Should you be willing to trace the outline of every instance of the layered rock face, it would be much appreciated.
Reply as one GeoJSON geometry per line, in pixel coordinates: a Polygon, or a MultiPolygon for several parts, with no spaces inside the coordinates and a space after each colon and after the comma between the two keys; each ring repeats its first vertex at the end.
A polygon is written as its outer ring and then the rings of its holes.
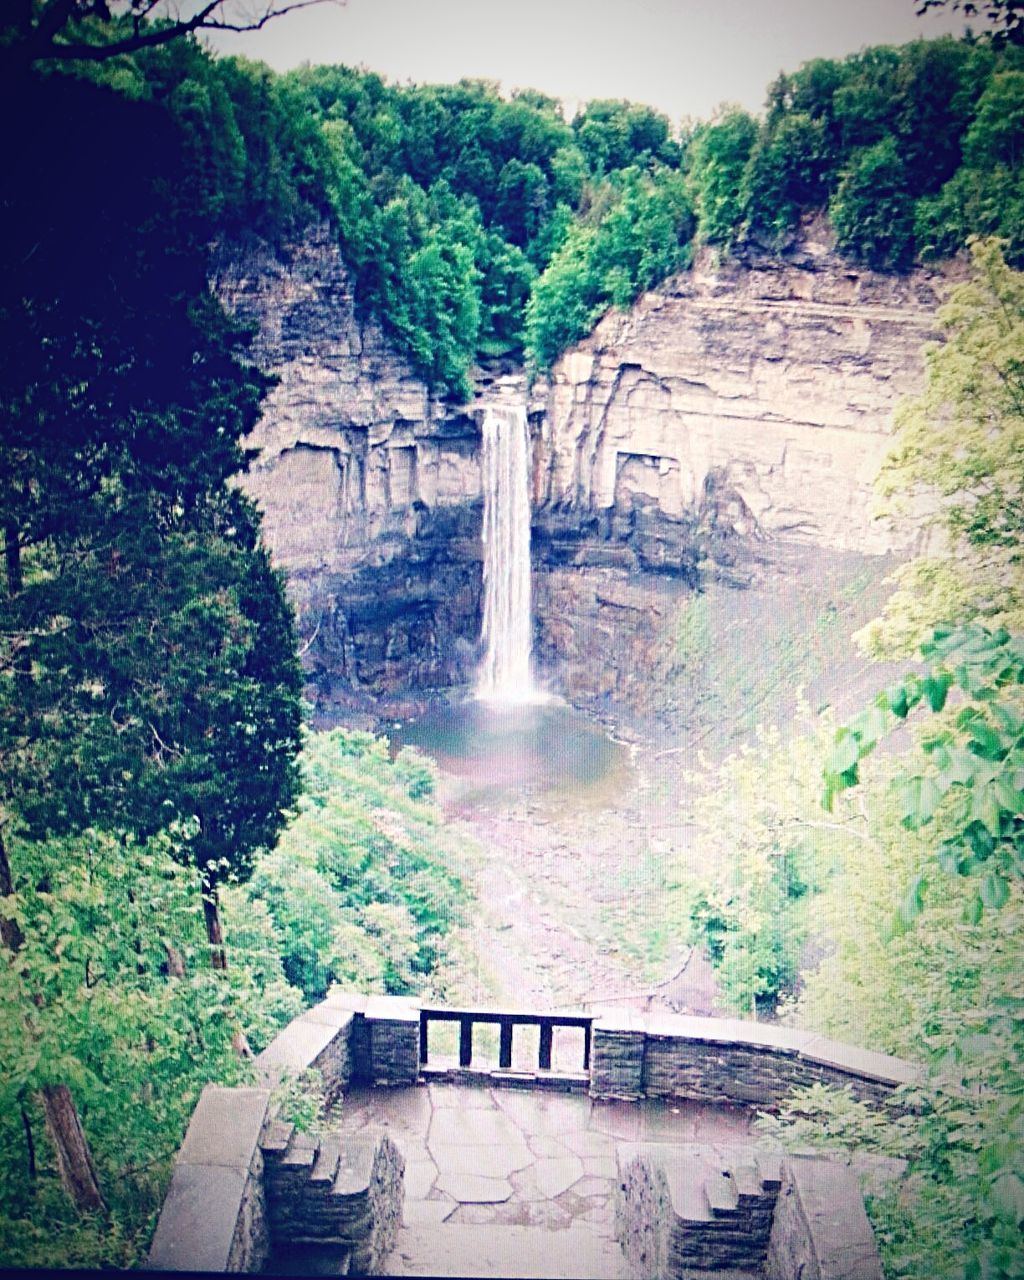
{"type": "Polygon", "coordinates": [[[774,541],[877,554],[907,549],[913,531],[872,520],[873,481],[890,442],[892,412],[899,399],[920,389],[923,372],[921,345],[936,334],[935,312],[947,281],[938,271],[891,277],[853,268],[809,238],[794,255],[715,266],[706,261],[647,295],[627,314],[613,312],[552,370],[535,458],[535,530],[538,559],[549,570],[536,578],[540,655],[576,701],[594,704],[608,699],[636,706],[650,699],[649,682],[667,651],[681,588],[709,573],[742,586],[756,570],[757,551],[774,541]]]}
{"type": "MultiPolygon", "coordinates": [[[[748,575],[751,549],[769,539],[878,553],[906,546],[910,534],[871,521],[871,483],[886,449],[894,405],[922,383],[921,344],[935,333],[935,311],[945,282],[938,272],[889,277],[849,267],[820,244],[807,241],[790,258],[700,266],[647,295],[628,314],[612,313],[530,393],[536,640],[539,663],[575,701],[629,700],[679,600],[709,572],[741,585],[748,575]]],[[[287,575],[309,646],[310,673],[325,697],[350,689],[376,694],[450,685],[469,680],[477,657],[481,586],[480,424],[488,398],[527,395],[524,379],[480,376],[475,403],[455,408],[435,400],[374,326],[358,318],[348,275],[326,227],[276,254],[261,246],[221,253],[213,284],[228,308],[257,323],[256,360],[279,377],[251,443],[260,453],[242,483],[263,509],[268,547],[287,575]]]]}
{"type": "Polygon", "coordinates": [[[692,515],[713,500],[736,533],[802,540],[823,546],[879,553],[905,546],[910,533],[872,521],[872,483],[887,448],[894,404],[921,387],[921,345],[935,335],[935,313],[944,281],[940,274],[882,275],[852,267],[833,256],[823,244],[809,243],[789,262],[769,258],[678,275],[627,313],[609,313],[591,337],[562,359],[554,371],[547,406],[539,503],[541,509],[627,513],[634,505],[672,520],[692,515]]]}
{"type": "Polygon", "coordinates": [[[215,264],[213,286],[230,311],[256,324],[255,360],[280,380],[266,400],[264,417],[248,442],[259,454],[241,483],[264,512],[264,536],[276,564],[286,572],[308,648],[310,673],[322,693],[345,688],[388,689],[453,684],[467,676],[478,626],[481,569],[479,427],[467,413],[445,411],[384,340],[378,327],[357,317],[350,280],[327,228],[321,227],[275,255],[261,245],[222,252],[215,264]]]}

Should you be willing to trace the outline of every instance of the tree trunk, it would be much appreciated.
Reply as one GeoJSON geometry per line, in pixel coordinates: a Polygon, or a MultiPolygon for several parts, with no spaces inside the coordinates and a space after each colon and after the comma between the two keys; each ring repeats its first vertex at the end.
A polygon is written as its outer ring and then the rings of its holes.
{"type": "Polygon", "coordinates": [[[26,1144],[27,1167],[30,1181],[34,1184],[37,1177],[37,1167],[34,1136],[32,1129],[31,1120],[25,1107],[21,1106],[20,1111],[26,1144]]]}
{"type": "Polygon", "coordinates": [[[203,895],[204,916],[208,940],[211,950],[211,966],[217,970],[227,970],[227,960],[218,908],[217,890],[215,885],[208,885],[203,895]]]}
{"type": "Polygon", "coordinates": [[[62,1183],[80,1212],[105,1212],[106,1206],[100,1191],[94,1164],[71,1093],[66,1084],[44,1086],[39,1095],[44,1111],[47,1131],[57,1156],[62,1183]]]}
{"type": "MultiPolygon", "coordinates": [[[[20,949],[24,939],[20,928],[17,922],[4,916],[0,908],[0,942],[10,953],[15,953],[20,949]]],[[[0,830],[0,898],[8,897],[14,893],[13,879],[4,841],[0,830]]]]}
{"type": "MultiPolygon", "coordinates": [[[[99,1188],[95,1167],[70,1090],[66,1084],[44,1086],[36,1095],[44,1113],[47,1132],[55,1153],[63,1186],[79,1212],[105,1211],[106,1206],[99,1188]]],[[[0,917],[0,940],[13,957],[21,949],[24,937],[17,923],[0,917]]],[[[13,892],[13,879],[5,846],[0,832],[0,896],[6,896],[13,892]]],[[[31,1145],[31,1132],[26,1124],[26,1135],[31,1145]]],[[[34,1149],[30,1155],[34,1164],[34,1149]]]]}
{"type": "MultiPolygon", "coordinates": [[[[208,885],[203,896],[204,916],[208,940],[211,950],[211,966],[216,970],[227,971],[227,960],[222,929],[219,915],[216,885],[208,885]]],[[[232,1046],[238,1057],[247,1059],[253,1057],[252,1051],[241,1028],[236,1028],[232,1038],[232,1046]]]]}
{"type": "Polygon", "coordinates": [[[181,954],[169,940],[164,939],[163,944],[167,960],[168,977],[180,978],[186,977],[186,969],[184,960],[181,954]]]}

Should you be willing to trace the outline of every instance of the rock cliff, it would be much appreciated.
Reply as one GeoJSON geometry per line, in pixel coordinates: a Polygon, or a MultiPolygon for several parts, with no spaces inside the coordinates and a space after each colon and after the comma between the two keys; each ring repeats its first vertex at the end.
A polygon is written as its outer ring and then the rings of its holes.
{"type": "MultiPolygon", "coordinates": [[[[625,699],[650,660],[678,600],[709,573],[740,585],[749,578],[752,551],[774,540],[881,553],[905,546],[908,534],[871,520],[871,480],[885,451],[894,403],[921,384],[921,343],[932,336],[943,279],[938,272],[889,277],[849,267],[812,239],[787,258],[695,267],[644,298],[627,314],[611,313],[530,392],[537,654],[541,665],[576,700],[625,699]]],[[[307,641],[311,676],[322,696],[419,690],[465,682],[476,661],[481,585],[480,419],[489,396],[526,396],[525,379],[480,371],[475,403],[456,407],[436,401],[373,324],[359,317],[347,272],[326,228],[275,254],[258,245],[219,252],[213,286],[229,308],[257,325],[255,359],[279,378],[251,443],[259,454],[242,483],[264,510],[266,537],[275,561],[287,572],[307,641]]]]}
{"type": "Polygon", "coordinates": [[[538,497],[540,510],[626,511],[637,505],[677,520],[715,499],[722,515],[741,534],[795,539],[831,547],[881,553],[906,545],[908,532],[873,521],[871,485],[887,447],[894,404],[921,386],[921,343],[935,336],[935,312],[945,280],[938,271],[888,276],[853,267],[835,257],[823,242],[807,241],[786,260],[765,258],[715,267],[706,261],[646,296],[627,314],[609,312],[592,336],[563,358],[553,372],[547,406],[538,497]]]}

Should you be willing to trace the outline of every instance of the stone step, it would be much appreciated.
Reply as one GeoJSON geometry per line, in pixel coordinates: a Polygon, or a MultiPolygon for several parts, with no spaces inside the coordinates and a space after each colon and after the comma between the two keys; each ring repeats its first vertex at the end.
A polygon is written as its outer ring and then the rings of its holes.
{"type": "Polygon", "coordinates": [[[764,1188],[756,1168],[752,1165],[734,1165],[730,1170],[741,1203],[747,1203],[762,1199],[771,1194],[764,1188]]]}
{"type": "Polygon", "coordinates": [[[307,1277],[330,1276],[346,1276],[350,1275],[351,1250],[341,1245],[305,1244],[292,1244],[274,1247],[271,1251],[264,1269],[265,1273],[278,1276],[303,1276],[307,1277]]]}
{"type": "Polygon", "coordinates": [[[342,1141],[339,1135],[331,1135],[322,1142],[317,1157],[310,1174],[310,1182],[334,1185],[338,1171],[341,1155],[342,1141]]]}
{"type": "Polygon", "coordinates": [[[713,1215],[733,1215],[738,1210],[739,1198],[736,1186],[728,1171],[723,1170],[704,1179],[703,1188],[713,1215]]]}
{"type": "Polygon", "coordinates": [[[577,1227],[554,1231],[542,1228],[505,1225],[482,1225],[444,1224],[437,1226],[406,1227],[399,1231],[396,1247],[384,1263],[384,1273],[391,1276],[421,1276],[515,1280],[561,1280],[575,1276],[596,1280],[628,1280],[626,1261],[618,1245],[577,1227]]]}
{"type": "Polygon", "coordinates": [[[709,1174],[709,1165],[698,1155],[673,1156],[660,1162],[668,1187],[672,1207],[678,1218],[690,1222],[706,1222],[712,1219],[711,1207],[703,1186],[709,1174]]]}
{"type": "Polygon", "coordinates": [[[755,1166],[765,1190],[778,1191],[782,1186],[781,1169],[781,1157],[768,1154],[758,1153],[755,1157],[755,1166]]]}
{"type": "Polygon", "coordinates": [[[312,1169],[319,1153],[320,1142],[311,1134],[293,1131],[281,1159],[282,1167],[293,1170],[304,1169],[312,1169]]]}
{"type": "Polygon", "coordinates": [[[341,1197],[358,1196],[368,1193],[372,1174],[375,1149],[375,1141],[348,1137],[339,1152],[339,1159],[332,1187],[332,1195],[341,1197]]]}
{"type": "Polygon", "coordinates": [[[260,1146],[265,1157],[274,1158],[283,1156],[294,1133],[294,1126],[285,1121],[275,1119],[269,1125],[260,1142],[260,1146]]]}

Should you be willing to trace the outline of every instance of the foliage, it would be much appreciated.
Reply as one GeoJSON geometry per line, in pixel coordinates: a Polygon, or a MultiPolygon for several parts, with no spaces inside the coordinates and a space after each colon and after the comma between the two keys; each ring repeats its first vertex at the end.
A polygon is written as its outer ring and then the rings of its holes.
{"type": "Polygon", "coordinates": [[[701,240],[710,244],[729,244],[738,232],[742,212],[741,193],[745,170],[757,139],[758,127],[753,117],[738,108],[725,113],[721,119],[698,130],[691,141],[688,153],[688,185],[697,215],[697,231],[701,240]]]}
{"type": "Polygon", "coordinates": [[[654,286],[667,275],[689,264],[688,244],[693,230],[693,215],[678,172],[660,167],[651,176],[633,167],[617,175],[603,190],[604,202],[596,219],[573,224],[545,270],[535,281],[526,310],[527,353],[537,368],[548,368],[561,351],[590,332],[595,322],[611,306],[627,309],[641,292],[654,286]]]}
{"type": "Polygon", "coordinates": [[[742,182],[741,205],[719,239],[750,237],[776,245],[810,212],[827,205],[841,252],[878,268],[906,267],[915,255],[940,256],[956,253],[972,234],[1003,234],[1010,242],[1011,255],[1020,254],[1022,224],[1019,157],[1014,142],[1021,54],[1013,48],[995,54],[991,46],[945,38],[866,50],[843,60],[815,59],[792,74],[779,76],[769,91],[767,116],[750,151],[742,182]]]}
{"type": "Polygon", "coordinates": [[[974,891],[970,882],[928,877],[912,929],[893,925],[892,904],[898,888],[926,868],[934,855],[930,833],[901,834],[883,766],[864,785],[873,838],[841,870],[817,902],[816,911],[835,948],[815,971],[808,973],[792,1014],[801,1024],[840,1038],[865,1041],[890,1052],[926,1060],[928,1074],[899,1100],[913,1109],[907,1114],[880,1112],[820,1088],[795,1094],[776,1134],[787,1143],[881,1152],[910,1160],[910,1173],[900,1189],[875,1197],[868,1205],[889,1274],[908,1277],[1017,1276],[1021,1266],[1017,1183],[1021,1180],[1021,1106],[1017,1065],[1020,1061],[1019,942],[1024,904],[1017,884],[1003,909],[976,922],[966,911],[974,891]]]}
{"type": "Polygon", "coordinates": [[[923,394],[900,405],[895,418],[895,444],[880,473],[878,488],[894,513],[915,520],[929,535],[929,552],[914,559],[896,575],[900,587],[879,622],[866,629],[861,638],[870,652],[878,656],[905,655],[926,639],[936,622],[955,624],[978,618],[991,627],[1019,631],[1024,623],[1024,565],[1021,548],[1024,466],[1024,275],[1005,265],[997,242],[977,242],[972,247],[973,279],[955,289],[940,314],[948,341],[926,351],[927,380],[923,394]]]}
{"type": "Polygon", "coordinates": [[[292,1125],[299,1133],[315,1132],[323,1128],[326,1109],[326,1098],[322,1072],[315,1068],[308,1068],[295,1075],[287,1074],[272,1093],[271,1106],[276,1112],[278,1118],[292,1125]]]}
{"type": "Polygon", "coordinates": [[[289,980],[301,987],[310,1001],[320,998],[332,982],[396,994],[424,990],[444,963],[447,933],[458,923],[467,894],[459,872],[461,852],[441,826],[440,816],[431,801],[434,769],[423,756],[406,747],[392,762],[385,742],[366,734],[338,730],[308,735],[301,760],[304,788],[294,816],[274,850],[259,857],[250,883],[225,895],[225,913],[231,938],[253,911],[270,923],[273,953],[280,957],[289,980]]]}
{"type": "MultiPolygon", "coordinates": [[[[955,629],[941,627],[921,650],[927,674],[912,673],[877,697],[873,705],[836,733],[833,749],[825,769],[825,806],[830,809],[835,793],[858,782],[860,762],[893,725],[915,708],[927,706],[938,718],[921,739],[922,769],[894,778],[902,824],[914,831],[940,815],[951,834],[937,847],[936,858],[944,871],[965,876],[985,872],[967,909],[976,921],[985,908],[1000,908],[1009,898],[1011,880],[1024,878],[1024,638],[1002,631],[994,633],[975,623],[955,629]],[[960,690],[956,714],[940,717],[951,689],[960,690]]],[[[913,881],[899,912],[907,925],[920,913],[927,880],[922,874],[913,881]]]]}
{"type": "Polygon", "coordinates": [[[245,1079],[246,1066],[232,1046],[239,1030],[258,1048],[298,1011],[297,993],[285,986],[279,961],[260,976],[236,962],[225,975],[209,969],[197,871],[185,864],[176,845],[189,834],[176,829],[144,843],[127,834],[88,831],[73,839],[47,842],[12,840],[12,861],[18,873],[11,907],[25,937],[16,961],[0,963],[0,1059],[0,1152],[5,1174],[0,1186],[0,1258],[5,1266],[129,1266],[146,1245],[174,1155],[202,1086],[210,1081],[228,1084],[245,1079]],[[40,1085],[66,1081],[72,1086],[111,1210],[107,1221],[78,1220],[62,1195],[34,1098],[40,1085]],[[36,1170],[29,1168],[28,1131],[32,1133],[36,1170]]]}
{"type": "Polygon", "coordinates": [[[569,343],[586,335],[609,304],[620,307],[689,262],[691,240],[738,249],[748,240],[779,248],[817,210],[831,210],[841,251],[877,267],[903,267],[917,254],[954,254],[975,231],[1006,236],[1012,261],[1024,245],[1024,198],[1016,127],[1024,66],[1017,51],[947,39],[862,51],[842,61],[818,59],[773,83],[763,123],[735,108],[677,141],[665,117],[648,107],[621,101],[592,101],[567,125],[555,101],[527,90],[505,102],[487,81],[423,87],[390,85],[373,73],[342,67],[306,67],[283,76],[239,59],[215,59],[188,40],[137,51],[77,71],[171,114],[188,160],[180,176],[181,200],[204,223],[208,239],[229,240],[255,233],[280,244],[313,219],[330,219],[353,277],[359,309],[375,319],[437,393],[464,398],[474,361],[495,356],[527,357],[545,369],[569,343]]]}
{"type": "Polygon", "coordinates": [[[728,758],[698,790],[691,817],[696,827],[702,865],[699,875],[677,868],[670,910],[694,943],[703,944],[714,966],[721,1000],[740,1013],[769,1012],[794,983],[807,930],[802,900],[813,889],[819,872],[816,851],[844,829],[838,824],[825,829],[816,811],[815,772],[818,750],[813,737],[784,743],[776,730],[762,731],[757,747],[746,747],[728,758]]]}
{"type": "Polygon", "coordinates": [[[65,1231],[70,1219],[58,1202],[47,1144],[33,1140],[36,1175],[23,1164],[3,1214],[32,1220],[13,1236],[37,1263],[48,1234],[51,1258],[117,1262],[140,1247],[195,1093],[210,1075],[237,1078],[236,1040],[248,1029],[257,1045],[299,1006],[280,972],[215,974],[192,932],[198,917],[216,934],[215,886],[228,869],[243,877],[255,845],[271,841],[295,792],[301,680],[284,588],[260,545],[257,512],[228,482],[247,462],[239,441],[254,426],[268,382],[246,359],[246,337],[208,294],[203,215],[188,205],[187,152],[163,109],[79,78],[17,82],[27,123],[7,149],[9,194],[3,203],[0,398],[5,423],[0,459],[7,481],[0,497],[5,556],[0,599],[0,865],[3,883],[4,1122],[39,1137],[38,1092],[61,1088],[81,1122],[113,1217],[106,1230],[65,1231]],[[129,172],[111,139],[136,158],[129,172]]]}
{"type": "Polygon", "coordinates": [[[257,31],[273,19],[324,0],[286,0],[249,10],[232,5],[226,0],[209,0],[186,13],[166,0],[38,0],[34,3],[13,5],[0,32],[0,51],[5,70],[43,61],[72,62],[104,62],[136,50],[158,47],[207,30],[257,31]]]}
{"type": "Polygon", "coordinates": [[[147,837],[177,820],[191,823],[174,847],[204,870],[206,887],[214,886],[228,863],[241,875],[255,846],[270,843],[295,792],[301,685],[290,608],[259,539],[256,510],[227,482],[247,461],[239,442],[256,421],[267,381],[244,361],[245,338],[207,293],[200,232],[163,186],[173,175],[173,137],[149,104],[125,102],[86,83],[62,80],[56,88],[38,86],[30,103],[62,101],[71,116],[52,137],[44,120],[11,152],[17,197],[7,202],[3,245],[11,290],[0,307],[4,353],[0,397],[7,425],[0,451],[4,472],[13,478],[0,499],[7,569],[0,599],[0,786],[3,803],[35,837],[69,834],[103,822],[147,837]],[[154,131],[170,149],[125,182],[118,157],[96,145],[94,131],[117,123],[127,144],[154,131]],[[66,154],[72,176],[91,162],[90,182],[110,178],[110,198],[125,194],[123,205],[72,207],[51,188],[68,179],[57,160],[66,154]],[[52,145],[56,174],[43,184],[29,180],[40,139],[52,145]],[[23,264],[38,251],[45,265],[35,272],[23,264]]]}
{"type": "MultiPolygon", "coordinates": [[[[1024,45],[1024,17],[1019,0],[952,0],[953,11],[962,11],[966,17],[983,15],[987,22],[995,26],[995,31],[983,31],[981,35],[987,35],[997,47],[1008,44],[1024,45]]],[[[919,0],[918,14],[922,14],[932,9],[945,7],[951,0],[919,0]]]]}
{"type": "MultiPolygon", "coordinates": [[[[901,1276],[1014,1277],[1024,1271],[1024,1158],[1020,1141],[1024,1128],[1019,1073],[1024,1005],[1019,996],[1020,935],[1024,909],[1024,649],[1020,635],[977,620],[998,609],[996,584],[1019,577],[1021,481],[1014,443],[1021,407],[1019,370],[1020,282],[993,244],[975,246],[975,280],[956,292],[944,319],[952,330],[947,352],[931,354],[926,393],[902,412],[900,442],[883,476],[888,493],[926,486],[939,494],[930,518],[947,533],[948,550],[961,553],[965,575],[945,574],[948,595],[934,594],[935,576],[917,577],[931,589],[915,599],[912,576],[891,612],[907,631],[930,622],[932,635],[919,646],[924,666],[895,682],[853,721],[837,730],[825,766],[825,807],[855,785],[872,835],[861,857],[847,863],[825,892],[821,913],[834,941],[834,950],[805,981],[795,1015],[828,1034],[862,1034],[889,1051],[927,1059],[929,1073],[907,1099],[916,1109],[916,1125],[881,1134],[891,1144],[896,1136],[910,1159],[910,1175],[901,1193],[884,1196],[871,1206],[890,1270],[901,1276]],[[912,753],[894,763],[874,751],[894,726],[923,716],[912,753]]],[[[797,1104],[825,1118],[824,1137],[878,1140],[878,1127],[836,1126],[837,1102],[804,1098],[797,1104]]],[[[1020,631],[1015,598],[1007,611],[1020,631]]],[[[790,1124],[790,1140],[806,1131],[790,1124]]]]}
{"type": "Polygon", "coordinates": [[[889,136],[872,146],[855,153],[829,204],[829,212],[836,234],[838,247],[850,256],[876,268],[894,268],[908,265],[912,250],[913,234],[913,212],[904,167],[894,138],[889,136]]]}

